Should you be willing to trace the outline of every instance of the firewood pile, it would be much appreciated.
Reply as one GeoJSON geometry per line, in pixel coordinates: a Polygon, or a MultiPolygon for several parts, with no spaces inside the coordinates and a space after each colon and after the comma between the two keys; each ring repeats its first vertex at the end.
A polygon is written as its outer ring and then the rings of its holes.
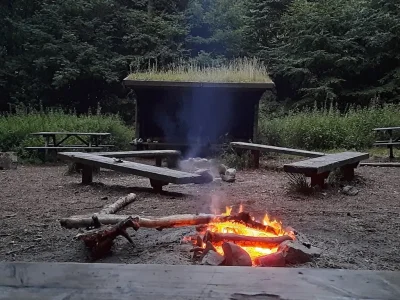
{"type": "Polygon", "coordinates": [[[306,237],[290,227],[283,228],[278,222],[258,222],[249,213],[243,212],[236,214],[225,213],[220,215],[214,214],[199,214],[195,215],[189,214],[160,217],[153,217],[122,215],[115,215],[116,212],[136,199],[136,194],[129,194],[128,196],[121,198],[116,202],[103,208],[99,213],[92,215],[71,216],[60,220],[61,226],[68,229],[79,228],[87,230],[76,235],[76,239],[83,241],[93,260],[99,259],[110,253],[115,239],[119,236],[124,237],[129,243],[134,244],[128,230],[136,231],[142,228],[152,228],[160,231],[166,228],[187,227],[194,227],[194,234],[184,237],[182,243],[191,243],[193,247],[190,251],[194,262],[207,265],[242,266],[253,266],[274,267],[305,263],[320,255],[320,250],[312,246],[306,237]]]}

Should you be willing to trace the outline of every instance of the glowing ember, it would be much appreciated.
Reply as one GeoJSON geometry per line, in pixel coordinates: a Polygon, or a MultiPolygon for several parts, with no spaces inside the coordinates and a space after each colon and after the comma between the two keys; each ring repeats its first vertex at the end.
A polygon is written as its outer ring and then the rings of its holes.
{"type": "MultiPolygon", "coordinates": [[[[270,220],[267,214],[264,218],[261,223],[267,225],[271,227],[275,230],[276,234],[269,232],[248,227],[244,224],[235,222],[210,223],[206,229],[210,231],[216,233],[230,233],[247,236],[258,237],[274,237],[286,235],[291,235],[291,233],[286,233],[282,226],[282,223],[276,220],[270,220]]],[[[258,257],[266,255],[277,252],[277,247],[272,248],[262,247],[249,247],[241,246],[250,256],[253,262],[258,257]]],[[[226,212],[221,215],[227,216],[231,215],[232,207],[226,207],[226,212]]],[[[224,254],[221,246],[214,245],[218,253],[224,254]]],[[[243,211],[243,207],[240,205],[239,213],[243,211]]]]}

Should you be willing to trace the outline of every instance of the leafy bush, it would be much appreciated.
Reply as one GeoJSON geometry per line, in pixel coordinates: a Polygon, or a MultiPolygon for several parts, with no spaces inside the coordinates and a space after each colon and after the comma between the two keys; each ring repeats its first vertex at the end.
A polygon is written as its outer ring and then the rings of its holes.
{"type": "Polygon", "coordinates": [[[290,111],[286,116],[269,120],[263,117],[260,121],[260,136],[263,143],[282,146],[313,150],[324,150],[341,148],[346,149],[365,149],[371,147],[374,142],[377,138],[372,129],[377,127],[400,126],[400,105],[391,104],[387,104],[380,106],[373,104],[365,108],[350,108],[345,113],[341,113],[337,107],[333,106],[329,108],[319,108],[290,111]]]}
{"type": "MultiPolygon", "coordinates": [[[[87,114],[79,116],[73,113],[68,114],[57,110],[52,110],[45,112],[28,112],[20,111],[16,114],[0,116],[0,151],[16,151],[20,157],[25,158],[36,155],[35,151],[31,153],[24,150],[24,147],[44,145],[43,137],[38,137],[30,136],[30,133],[42,131],[60,131],[89,132],[108,132],[112,134],[107,143],[114,144],[116,149],[121,149],[126,148],[132,139],[133,129],[125,126],[118,116],[114,115],[87,114]]],[[[72,139],[67,141],[73,144],[77,142],[72,139]]]]}

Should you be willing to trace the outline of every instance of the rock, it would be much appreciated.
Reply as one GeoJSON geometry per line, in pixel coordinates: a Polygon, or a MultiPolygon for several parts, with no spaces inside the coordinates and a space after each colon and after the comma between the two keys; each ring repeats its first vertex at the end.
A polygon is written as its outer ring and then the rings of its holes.
{"type": "Polygon", "coordinates": [[[219,164],[217,167],[218,173],[221,175],[225,175],[227,170],[228,170],[227,166],[226,166],[223,164],[219,164]]]}
{"type": "Polygon", "coordinates": [[[257,265],[261,267],[284,267],[286,264],[286,260],[283,252],[279,251],[278,252],[263,256],[256,258],[255,261],[256,265],[257,265]]]}
{"type": "Polygon", "coordinates": [[[344,188],[343,186],[342,193],[346,195],[353,196],[357,195],[359,192],[360,191],[356,188],[352,186],[345,186],[344,188]]]}
{"type": "Polygon", "coordinates": [[[224,256],[223,256],[216,252],[212,250],[209,250],[205,256],[203,258],[201,262],[202,265],[219,266],[223,264],[225,259],[224,256]]]}
{"type": "Polygon", "coordinates": [[[17,165],[18,161],[17,155],[13,152],[0,152],[0,170],[4,170],[17,169],[17,165]]]}
{"type": "Polygon", "coordinates": [[[308,248],[311,248],[311,243],[305,235],[299,232],[292,227],[288,226],[285,230],[287,232],[292,232],[295,236],[296,240],[308,248]]]}
{"type": "Polygon", "coordinates": [[[213,177],[209,170],[205,169],[202,169],[195,171],[195,175],[196,174],[200,175],[202,180],[201,179],[201,184],[208,183],[212,182],[213,181],[213,177]]]}
{"type": "Polygon", "coordinates": [[[311,261],[314,257],[319,257],[321,253],[320,249],[312,246],[309,248],[297,241],[286,241],[282,243],[278,248],[278,252],[281,251],[285,258],[286,263],[293,264],[300,264],[305,263],[311,261]]]}
{"type": "Polygon", "coordinates": [[[226,170],[225,174],[223,174],[221,175],[221,179],[226,182],[234,182],[236,178],[235,179],[236,173],[236,169],[231,168],[226,170]]]}
{"type": "Polygon", "coordinates": [[[243,249],[239,246],[233,243],[229,242],[223,242],[222,247],[224,252],[225,260],[225,265],[228,266],[252,266],[252,261],[250,255],[243,249]]]}
{"type": "Polygon", "coordinates": [[[208,160],[204,158],[196,158],[194,161],[193,166],[200,169],[210,168],[210,164],[208,160]]]}

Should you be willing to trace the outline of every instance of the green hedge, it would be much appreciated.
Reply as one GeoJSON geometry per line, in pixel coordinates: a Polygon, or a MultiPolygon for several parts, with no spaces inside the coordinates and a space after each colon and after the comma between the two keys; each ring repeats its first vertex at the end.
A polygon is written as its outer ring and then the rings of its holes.
{"type": "Polygon", "coordinates": [[[312,150],[347,149],[366,149],[371,147],[376,139],[376,134],[371,130],[377,127],[400,126],[400,105],[387,105],[382,106],[372,105],[366,108],[351,108],[345,113],[341,113],[338,109],[333,106],[329,109],[324,108],[320,109],[316,108],[308,110],[298,111],[291,111],[285,116],[268,120],[267,116],[262,116],[260,122],[260,137],[263,143],[296,148],[312,150]]]}
{"type": "MultiPolygon", "coordinates": [[[[30,136],[30,133],[42,131],[63,131],[86,132],[108,132],[112,134],[107,142],[116,146],[115,149],[125,149],[128,147],[133,135],[133,129],[125,125],[119,117],[115,115],[91,115],[93,114],[84,115],[68,114],[64,112],[55,110],[51,110],[44,113],[40,112],[29,112],[31,113],[20,112],[16,114],[0,116],[0,151],[16,151],[21,158],[27,158],[36,156],[36,152],[27,152],[23,147],[32,146],[39,146],[44,145],[44,141],[42,137],[38,137],[30,136]]],[[[78,142],[72,139],[68,142],[73,144],[78,142]]]]}

